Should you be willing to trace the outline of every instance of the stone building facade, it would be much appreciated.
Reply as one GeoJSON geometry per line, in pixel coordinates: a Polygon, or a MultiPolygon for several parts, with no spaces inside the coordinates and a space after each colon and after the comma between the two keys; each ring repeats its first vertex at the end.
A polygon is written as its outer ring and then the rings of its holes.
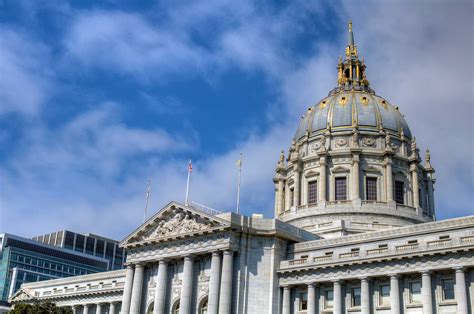
{"type": "Polygon", "coordinates": [[[221,213],[192,204],[170,203],[124,239],[121,244],[127,253],[126,270],[25,285],[12,299],[13,303],[49,300],[61,306],[73,306],[76,313],[180,313],[269,313],[298,314],[331,313],[335,314],[404,313],[473,313],[474,295],[474,216],[436,221],[434,201],[434,173],[428,150],[422,162],[416,141],[399,109],[373,92],[367,79],[364,61],[360,60],[350,24],[344,61],[340,57],[337,68],[337,87],[304,114],[287,154],[281,153],[275,172],[275,219],[266,219],[259,215],[248,217],[231,213],[221,213]]]}

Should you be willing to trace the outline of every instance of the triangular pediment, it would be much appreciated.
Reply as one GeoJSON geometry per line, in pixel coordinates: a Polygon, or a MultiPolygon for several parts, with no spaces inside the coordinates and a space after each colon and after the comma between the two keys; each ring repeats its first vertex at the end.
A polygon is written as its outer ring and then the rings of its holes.
{"type": "Polygon", "coordinates": [[[187,206],[176,202],[171,202],[144,223],[121,242],[121,246],[125,247],[130,246],[162,241],[168,239],[186,237],[214,232],[230,226],[229,222],[199,210],[191,206],[187,206]]]}
{"type": "Polygon", "coordinates": [[[30,292],[23,288],[22,288],[19,290],[11,297],[9,301],[13,303],[18,302],[22,302],[26,301],[31,300],[33,299],[33,295],[30,292]]]}

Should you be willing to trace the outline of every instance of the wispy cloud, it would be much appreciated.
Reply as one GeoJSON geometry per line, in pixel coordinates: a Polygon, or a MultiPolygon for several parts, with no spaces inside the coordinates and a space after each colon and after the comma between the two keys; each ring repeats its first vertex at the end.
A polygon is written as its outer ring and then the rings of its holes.
{"type": "Polygon", "coordinates": [[[16,31],[6,26],[0,26],[0,114],[11,113],[19,113],[29,115],[34,115],[40,110],[40,106],[47,100],[51,85],[50,59],[48,47],[43,44],[34,38],[16,31]]]}

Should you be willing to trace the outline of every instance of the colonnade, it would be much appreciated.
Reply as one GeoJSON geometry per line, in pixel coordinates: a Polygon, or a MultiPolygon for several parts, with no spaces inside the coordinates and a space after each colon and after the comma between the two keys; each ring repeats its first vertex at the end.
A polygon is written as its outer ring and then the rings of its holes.
{"type": "MultiPolygon", "coordinates": [[[[222,252],[218,251],[212,252],[208,298],[208,313],[213,314],[227,314],[231,312],[232,300],[233,255],[233,251],[226,250],[222,252]]],[[[121,313],[126,314],[139,314],[144,300],[144,295],[142,290],[145,270],[146,266],[156,265],[156,263],[137,263],[127,265],[125,284],[121,313]]],[[[193,267],[196,256],[190,255],[182,257],[183,263],[183,268],[179,302],[179,314],[188,314],[193,312],[192,305],[193,293],[196,293],[197,287],[193,287],[193,267]]],[[[153,311],[154,314],[161,314],[165,313],[167,292],[169,290],[168,273],[168,268],[169,260],[163,259],[158,261],[158,273],[156,279],[156,286],[153,311]]]]}
{"type": "Polygon", "coordinates": [[[82,314],[101,314],[103,311],[107,306],[108,304],[108,314],[116,314],[118,313],[119,303],[121,302],[101,302],[97,303],[89,303],[80,305],[76,305],[72,306],[72,310],[74,314],[79,313],[82,308],[82,314]]]}
{"type": "MultiPolygon", "coordinates": [[[[323,308],[318,301],[322,299],[319,294],[319,288],[324,282],[311,282],[306,284],[307,288],[307,314],[318,314],[331,309],[333,314],[342,314],[345,310],[345,299],[342,293],[342,286],[345,280],[332,280],[332,304],[331,308],[323,308]]],[[[465,270],[462,268],[455,268],[455,291],[454,291],[458,314],[468,314],[468,305],[467,290],[465,276],[465,270]]],[[[424,314],[433,314],[434,297],[432,283],[432,272],[428,271],[424,271],[420,273],[421,279],[421,306],[424,314]]],[[[394,274],[389,276],[390,280],[390,314],[396,314],[405,313],[402,310],[400,287],[400,275],[394,274]]],[[[371,314],[371,302],[370,279],[381,277],[373,277],[358,277],[360,290],[360,305],[357,306],[361,314],[371,314]]],[[[282,288],[282,314],[298,313],[298,310],[292,311],[293,303],[291,299],[291,292],[294,287],[301,287],[301,285],[296,286],[284,285],[282,288]]],[[[346,279],[352,281],[355,279],[346,279]]]]}

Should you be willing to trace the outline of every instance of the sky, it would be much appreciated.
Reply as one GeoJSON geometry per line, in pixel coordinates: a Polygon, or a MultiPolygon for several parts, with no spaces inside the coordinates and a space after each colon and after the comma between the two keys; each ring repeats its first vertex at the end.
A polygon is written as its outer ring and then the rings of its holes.
{"type": "Polygon", "coordinates": [[[344,53],[347,35],[347,20],[352,19],[358,51],[367,66],[367,77],[377,94],[401,108],[422,152],[430,148],[432,164],[436,170],[435,200],[438,219],[474,214],[474,136],[473,123],[474,85],[473,2],[469,1],[229,1],[223,0],[187,1],[42,1],[0,0],[0,231],[28,237],[64,229],[122,239],[143,222],[147,179],[151,181],[149,216],[173,200],[184,202],[188,160],[194,160],[189,199],[221,211],[235,211],[239,152],[243,153],[241,208],[243,214],[261,213],[268,218],[273,216],[274,187],[272,179],[280,150],[287,150],[302,114],[335,87],[337,58],[344,53]]]}

